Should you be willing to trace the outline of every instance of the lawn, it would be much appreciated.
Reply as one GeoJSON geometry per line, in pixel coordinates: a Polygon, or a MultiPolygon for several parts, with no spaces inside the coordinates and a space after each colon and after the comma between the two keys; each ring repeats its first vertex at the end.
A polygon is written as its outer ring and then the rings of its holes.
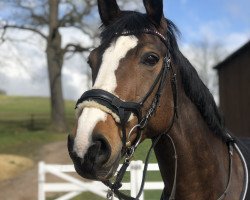
{"type": "MultiPolygon", "coordinates": [[[[66,134],[61,133],[57,133],[50,128],[50,102],[49,98],[35,97],[21,97],[0,95],[0,153],[11,154],[16,154],[25,156],[34,159],[38,151],[42,145],[52,142],[56,141],[65,140],[66,134]]],[[[65,101],[66,112],[66,116],[69,126],[69,131],[72,126],[74,119],[74,101],[65,101]]]]}
{"type": "MultiPolygon", "coordinates": [[[[21,97],[0,95],[0,153],[9,154],[15,154],[28,157],[34,160],[38,160],[37,155],[40,148],[44,145],[52,142],[65,140],[66,134],[53,132],[50,127],[50,101],[48,98],[36,97],[21,97]]],[[[74,120],[74,108],[75,102],[71,101],[65,101],[66,112],[66,116],[69,128],[69,130],[72,128],[74,120]]],[[[151,140],[146,140],[139,147],[136,152],[134,159],[137,160],[144,160],[151,143],[151,140]]],[[[88,199],[97,200],[101,198],[95,196],[90,193],[84,193],[73,199],[76,200],[80,200],[88,199]]],[[[147,191],[145,194],[145,199],[159,199],[161,192],[157,191],[151,192],[147,191]]],[[[160,174],[153,172],[148,175],[148,180],[160,180],[160,174]]],[[[149,162],[156,162],[156,160],[153,152],[149,162]]]]}

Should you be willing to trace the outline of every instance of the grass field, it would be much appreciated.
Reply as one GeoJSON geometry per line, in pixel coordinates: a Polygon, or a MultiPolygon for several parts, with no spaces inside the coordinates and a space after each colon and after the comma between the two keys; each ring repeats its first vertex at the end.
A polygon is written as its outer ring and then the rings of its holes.
{"type": "MultiPolygon", "coordinates": [[[[16,154],[26,156],[34,159],[38,150],[41,146],[50,142],[62,140],[66,138],[66,134],[58,133],[54,132],[50,127],[50,111],[49,100],[48,98],[34,97],[22,97],[8,96],[0,95],[0,153],[16,154]]],[[[68,101],[65,103],[67,120],[70,128],[72,126],[74,117],[74,102],[68,101]]]]}
{"type": "MultiPolygon", "coordinates": [[[[0,154],[16,154],[28,157],[34,160],[38,160],[37,153],[42,146],[51,142],[65,140],[66,134],[57,133],[52,130],[50,126],[50,102],[48,98],[34,97],[20,97],[0,95],[0,154]]],[[[69,130],[72,128],[74,119],[74,108],[75,102],[71,101],[65,101],[66,112],[66,116],[69,128],[69,130]]],[[[134,160],[144,160],[149,147],[152,141],[147,140],[140,145],[136,152],[134,160]]],[[[94,196],[90,193],[85,193],[73,199],[76,200],[90,199],[97,200],[101,198],[94,196]]],[[[155,192],[145,192],[145,199],[159,199],[160,195],[160,191],[155,192]]],[[[160,173],[149,173],[148,180],[160,180],[160,173]]],[[[153,153],[149,162],[157,162],[153,153]]]]}

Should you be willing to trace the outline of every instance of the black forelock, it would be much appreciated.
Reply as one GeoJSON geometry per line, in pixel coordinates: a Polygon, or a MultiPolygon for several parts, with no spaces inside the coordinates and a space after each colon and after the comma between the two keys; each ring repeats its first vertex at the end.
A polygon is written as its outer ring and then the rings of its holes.
{"type": "MultiPolygon", "coordinates": [[[[201,80],[198,75],[196,71],[189,61],[185,58],[179,50],[177,42],[177,35],[179,35],[179,30],[171,20],[166,19],[167,28],[165,29],[165,33],[161,33],[168,39],[168,48],[174,63],[179,66],[183,86],[185,93],[196,106],[205,121],[210,129],[216,134],[220,136],[221,138],[226,140],[226,137],[222,121],[219,112],[212,95],[208,89],[201,80]]],[[[140,36],[145,29],[157,30],[153,23],[149,19],[146,14],[141,13],[132,11],[125,11],[121,17],[112,23],[108,26],[101,26],[102,31],[101,36],[102,43],[109,43],[113,41],[125,31],[132,32],[136,36],[140,36]]]]}
{"type": "Polygon", "coordinates": [[[155,29],[154,25],[149,21],[146,14],[144,14],[134,11],[123,11],[123,12],[122,16],[108,26],[101,25],[101,29],[102,29],[101,35],[101,39],[103,42],[108,41],[112,41],[122,34],[125,31],[133,32],[133,34],[137,36],[145,29],[155,29]]]}
{"type": "MultiPolygon", "coordinates": [[[[123,12],[122,16],[108,26],[106,26],[102,25],[101,27],[102,31],[100,36],[101,36],[102,43],[106,42],[109,43],[114,40],[125,32],[130,32],[137,37],[143,34],[145,29],[154,30],[158,30],[148,17],[147,14],[143,14],[135,11],[123,11],[123,12]]],[[[164,19],[166,20],[167,28],[166,28],[164,33],[160,33],[162,34],[167,38],[169,43],[168,47],[172,54],[172,55],[175,54],[175,50],[178,50],[178,46],[176,40],[176,36],[180,34],[178,29],[172,21],[168,19],[164,19]]]]}

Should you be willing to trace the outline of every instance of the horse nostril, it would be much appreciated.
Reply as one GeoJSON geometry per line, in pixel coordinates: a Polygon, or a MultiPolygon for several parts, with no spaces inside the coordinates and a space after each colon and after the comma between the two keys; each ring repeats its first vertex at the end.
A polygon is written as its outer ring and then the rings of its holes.
{"type": "Polygon", "coordinates": [[[95,146],[96,154],[95,162],[99,164],[103,164],[107,162],[111,154],[111,148],[109,143],[105,137],[99,134],[97,134],[93,136],[93,145],[95,146]]]}

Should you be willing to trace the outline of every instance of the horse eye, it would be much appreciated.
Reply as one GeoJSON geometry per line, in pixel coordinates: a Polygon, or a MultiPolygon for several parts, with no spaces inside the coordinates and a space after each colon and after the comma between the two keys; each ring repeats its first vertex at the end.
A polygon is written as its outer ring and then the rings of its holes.
{"type": "Polygon", "coordinates": [[[149,53],[151,54],[146,54],[142,59],[142,63],[148,66],[152,66],[151,67],[157,64],[159,60],[159,57],[155,54],[149,53]]]}

